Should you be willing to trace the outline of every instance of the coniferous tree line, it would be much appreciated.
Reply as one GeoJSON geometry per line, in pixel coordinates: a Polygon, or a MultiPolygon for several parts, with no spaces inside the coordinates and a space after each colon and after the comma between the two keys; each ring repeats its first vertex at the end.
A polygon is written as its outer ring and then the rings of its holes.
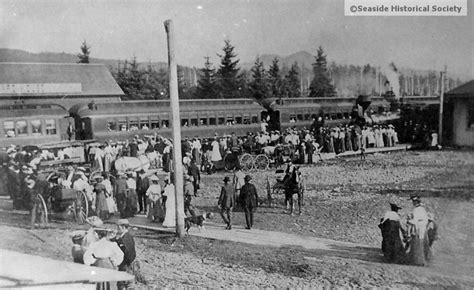
{"type": "MultiPolygon", "coordinates": [[[[363,66],[337,64],[333,62],[328,64],[327,57],[322,47],[318,48],[311,68],[306,67],[304,63],[300,64],[295,62],[289,67],[280,64],[278,58],[274,58],[271,64],[267,68],[258,55],[249,71],[240,67],[238,55],[230,40],[224,40],[223,52],[217,55],[220,63],[213,64],[209,55],[204,57],[203,67],[199,69],[178,66],[178,79],[179,97],[183,99],[196,98],[200,99],[227,98],[253,98],[259,101],[269,98],[326,97],[352,97],[360,94],[375,95],[383,94],[395,87],[399,87],[398,95],[438,95],[440,87],[439,73],[433,71],[427,72],[403,71],[398,73],[398,86],[393,85],[393,78],[389,80],[388,74],[379,67],[372,66],[368,64],[363,66]]],[[[169,82],[167,66],[158,67],[151,64],[139,64],[134,57],[119,63],[116,68],[110,68],[113,76],[126,95],[124,99],[133,100],[142,100],[165,99],[169,98],[169,82]]],[[[81,47],[81,53],[77,55],[80,63],[88,63],[90,51],[90,46],[84,41],[81,47]]],[[[446,91],[461,84],[460,79],[453,79],[448,77],[445,85],[446,91]]]]}

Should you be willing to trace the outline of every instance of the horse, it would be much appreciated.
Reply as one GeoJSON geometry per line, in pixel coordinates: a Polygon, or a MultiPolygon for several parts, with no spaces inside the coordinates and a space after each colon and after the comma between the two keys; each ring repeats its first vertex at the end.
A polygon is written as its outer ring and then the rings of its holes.
{"type": "Polygon", "coordinates": [[[283,182],[285,189],[285,202],[290,211],[290,214],[293,215],[293,203],[294,205],[293,198],[296,193],[298,200],[298,214],[301,214],[301,207],[303,204],[304,184],[302,176],[300,170],[299,172],[299,167],[293,165],[293,169],[287,168],[286,175],[283,182]]]}

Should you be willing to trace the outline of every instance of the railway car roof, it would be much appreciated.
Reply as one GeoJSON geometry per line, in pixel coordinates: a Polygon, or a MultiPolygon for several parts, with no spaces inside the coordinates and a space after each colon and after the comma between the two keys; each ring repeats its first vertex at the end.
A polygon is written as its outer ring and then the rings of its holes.
{"type": "Polygon", "coordinates": [[[63,107],[59,105],[51,104],[30,104],[26,105],[10,105],[0,106],[0,116],[3,118],[20,117],[43,116],[69,116],[68,111],[63,107]]]}
{"type": "MultiPolygon", "coordinates": [[[[82,117],[85,116],[95,115],[94,116],[115,114],[146,113],[151,113],[170,112],[170,100],[157,100],[155,101],[124,101],[115,103],[93,104],[78,104],[70,109],[71,114],[76,114],[82,117]]],[[[198,100],[194,99],[189,99],[187,100],[180,100],[180,110],[192,112],[197,111],[225,111],[229,110],[250,111],[260,111],[263,109],[258,103],[251,99],[202,99],[198,100]]]]}

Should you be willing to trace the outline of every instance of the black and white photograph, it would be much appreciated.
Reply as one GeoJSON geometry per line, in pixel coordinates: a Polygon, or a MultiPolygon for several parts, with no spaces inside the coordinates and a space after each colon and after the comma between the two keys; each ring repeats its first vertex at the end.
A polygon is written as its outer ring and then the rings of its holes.
{"type": "Polygon", "coordinates": [[[193,289],[208,288],[269,289],[372,288],[395,289],[474,289],[474,21],[472,0],[10,0],[0,0],[0,289],[193,289]]]}

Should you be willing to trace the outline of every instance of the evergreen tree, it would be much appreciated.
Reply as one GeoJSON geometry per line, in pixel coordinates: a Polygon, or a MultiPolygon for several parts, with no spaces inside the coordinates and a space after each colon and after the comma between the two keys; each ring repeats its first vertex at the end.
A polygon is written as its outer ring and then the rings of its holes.
{"type": "Polygon", "coordinates": [[[234,47],[231,45],[230,40],[226,40],[223,49],[223,55],[218,55],[221,59],[221,64],[217,72],[217,81],[219,92],[220,97],[225,98],[233,98],[239,96],[239,90],[240,86],[238,77],[239,73],[239,68],[237,67],[239,60],[234,58],[238,57],[234,52],[234,47]]]}
{"type": "Polygon", "coordinates": [[[310,92],[309,97],[334,97],[336,93],[335,94],[335,89],[331,82],[331,80],[328,73],[326,55],[325,55],[322,47],[319,47],[317,53],[315,63],[313,63],[313,72],[314,76],[310,86],[310,92]]]}
{"type": "Polygon", "coordinates": [[[217,97],[217,93],[215,81],[215,75],[216,73],[210,61],[210,57],[206,56],[205,59],[204,68],[200,69],[201,75],[199,79],[198,84],[196,91],[196,97],[200,99],[208,99],[217,97]]]}
{"type": "Polygon", "coordinates": [[[263,62],[261,61],[259,57],[257,57],[257,58],[252,69],[251,70],[252,75],[252,79],[249,84],[249,89],[252,96],[254,98],[258,101],[260,101],[266,98],[267,98],[268,94],[267,84],[263,62]]]}
{"type": "Polygon", "coordinates": [[[268,71],[270,87],[270,91],[271,97],[276,98],[282,97],[283,91],[283,83],[280,74],[280,68],[278,63],[278,59],[275,57],[268,71]]]}
{"type": "Polygon", "coordinates": [[[290,98],[300,97],[300,82],[298,70],[298,64],[295,62],[291,67],[291,69],[290,69],[285,77],[285,95],[290,98]]]}
{"type": "Polygon", "coordinates": [[[79,59],[78,63],[84,63],[88,64],[89,63],[90,47],[91,46],[88,46],[85,40],[82,42],[81,49],[80,47],[81,51],[82,52],[77,55],[79,59]]]}

